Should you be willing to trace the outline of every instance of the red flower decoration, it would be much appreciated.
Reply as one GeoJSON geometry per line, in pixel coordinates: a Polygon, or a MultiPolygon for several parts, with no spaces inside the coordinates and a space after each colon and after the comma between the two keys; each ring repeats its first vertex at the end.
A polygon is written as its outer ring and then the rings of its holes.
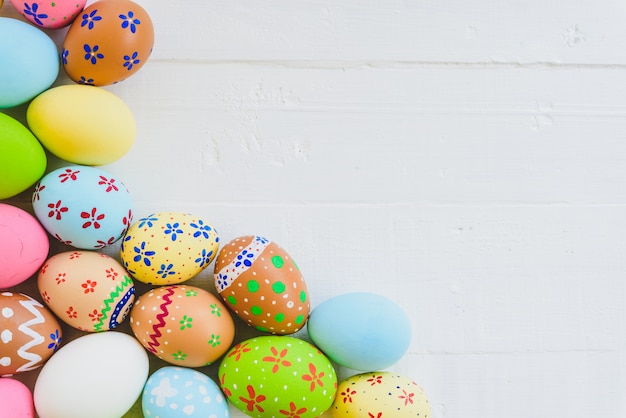
{"type": "Polygon", "coordinates": [[[68,314],[69,318],[73,319],[77,318],[77,313],[71,305],[66,312],[68,314]]]}
{"type": "Polygon", "coordinates": [[[288,351],[287,349],[283,349],[279,354],[278,351],[275,347],[271,347],[271,351],[274,357],[270,356],[263,357],[262,361],[269,362],[273,362],[275,363],[272,368],[272,373],[276,373],[279,369],[280,365],[287,367],[291,366],[290,362],[284,359],[288,351]]]}
{"type": "Polygon", "coordinates": [[[358,392],[348,389],[344,390],[346,391],[341,392],[341,396],[343,396],[343,403],[352,403],[352,396],[358,392]]]}
{"type": "Polygon", "coordinates": [[[55,280],[56,280],[57,285],[62,283],[66,281],[65,279],[66,273],[59,273],[56,278],[55,280]]]}
{"type": "Polygon", "coordinates": [[[107,187],[105,191],[107,193],[113,191],[111,190],[119,191],[119,189],[115,183],[116,179],[107,179],[107,178],[103,176],[99,176],[101,180],[97,183],[100,185],[106,185],[107,187]]]}
{"type": "Polygon", "coordinates": [[[414,395],[414,393],[407,393],[406,390],[403,390],[403,395],[400,395],[399,398],[404,400],[404,405],[413,404],[413,402],[414,402],[412,398],[414,395]]]}
{"type": "Polygon", "coordinates": [[[51,298],[50,297],[47,292],[43,292],[42,296],[46,303],[49,303],[51,298]]]}
{"type": "Polygon", "coordinates": [[[48,214],[48,217],[52,218],[53,217],[57,220],[61,220],[62,216],[62,213],[64,213],[68,212],[68,208],[63,206],[62,207],[62,202],[63,201],[59,200],[55,203],[49,203],[47,206],[50,210],[48,214]]]}
{"type": "Polygon", "coordinates": [[[373,386],[376,384],[381,384],[383,376],[374,374],[371,378],[367,379],[367,382],[370,382],[372,387],[373,386]]]}
{"type": "Polygon", "coordinates": [[[290,411],[283,410],[279,410],[280,413],[288,417],[293,418],[300,418],[300,414],[306,413],[307,409],[308,408],[303,408],[297,409],[296,405],[292,402],[290,402],[290,411]]]}
{"type": "Polygon", "coordinates": [[[223,391],[227,398],[229,398],[232,396],[232,392],[227,388],[224,386],[225,382],[225,373],[224,373],[221,378],[220,381],[220,385],[223,391]]]}
{"type": "Polygon", "coordinates": [[[240,343],[235,346],[233,350],[228,355],[228,357],[231,357],[236,356],[235,361],[239,361],[242,354],[251,351],[251,348],[245,347],[249,344],[247,342],[245,343],[240,343]]]}
{"type": "Polygon", "coordinates": [[[247,387],[248,394],[250,399],[247,399],[242,396],[238,398],[245,403],[248,411],[252,412],[256,408],[260,412],[264,412],[263,406],[258,405],[267,398],[263,395],[256,395],[254,388],[250,384],[247,387]]]}
{"type": "Polygon", "coordinates": [[[97,284],[97,282],[95,281],[87,280],[86,282],[81,284],[81,286],[84,290],[85,288],[84,293],[86,294],[91,292],[92,294],[94,291],[94,289],[97,284]]]}
{"type": "Polygon", "coordinates": [[[82,228],[87,228],[93,225],[95,229],[99,229],[101,225],[98,221],[100,221],[105,218],[105,214],[97,214],[97,208],[92,208],[90,212],[81,212],[81,218],[86,219],[90,219],[82,225],[82,228]]]}
{"type": "Polygon", "coordinates": [[[315,365],[313,363],[309,363],[309,370],[311,374],[309,375],[303,375],[302,378],[303,380],[311,382],[310,389],[311,392],[315,389],[315,385],[318,384],[321,388],[323,385],[323,381],[322,383],[321,379],[324,375],[324,372],[317,373],[315,365]]]}
{"type": "Polygon", "coordinates": [[[382,412],[378,412],[377,415],[372,414],[374,413],[368,412],[368,418],[380,418],[384,415],[383,414],[382,412]]]}

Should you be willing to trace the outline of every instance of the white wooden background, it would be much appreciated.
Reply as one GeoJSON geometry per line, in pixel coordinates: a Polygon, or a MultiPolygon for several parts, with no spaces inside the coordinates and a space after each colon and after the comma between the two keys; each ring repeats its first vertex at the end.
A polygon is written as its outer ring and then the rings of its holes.
{"type": "MultiPolygon", "coordinates": [[[[625,417],[626,405],[626,2],[615,0],[474,0],[327,0],[305,1],[281,0],[141,0],[155,23],[156,37],[152,58],[134,77],[107,89],[122,97],[134,113],[139,128],[135,146],[124,158],[106,168],[125,181],[134,199],[137,217],[164,210],[188,211],[209,217],[225,242],[241,234],[261,234],[278,242],[297,260],[308,283],[313,305],[340,293],[363,290],[381,293],[397,301],[411,317],[413,337],[408,354],[390,370],[412,377],[430,396],[433,418],[625,417]]],[[[18,17],[11,5],[5,3],[1,14],[18,17]]],[[[23,121],[24,106],[7,112],[23,121]]],[[[27,206],[26,193],[11,201],[27,206]]],[[[51,158],[50,170],[63,164],[51,158]]],[[[211,281],[209,272],[197,280],[211,281]]]]}

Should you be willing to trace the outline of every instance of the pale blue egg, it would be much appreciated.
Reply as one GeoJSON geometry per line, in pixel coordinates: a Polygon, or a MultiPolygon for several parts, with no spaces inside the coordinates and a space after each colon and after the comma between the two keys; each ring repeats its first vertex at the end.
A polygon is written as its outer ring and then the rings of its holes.
{"type": "Polygon", "coordinates": [[[147,381],[142,394],[142,409],[145,417],[173,418],[181,417],[224,418],[229,418],[230,414],[227,402],[217,384],[206,375],[194,369],[171,366],[165,366],[153,373],[147,381]]]}
{"type": "Polygon", "coordinates": [[[57,78],[59,70],[59,56],[56,45],[46,33],[30,24],[16,19],[5,17],[0,17],[0,56],[2,60],[0,67],[0,108],[9,108],[25,103],[50,87],[57,78]]]}
{"type": "Polygon", "coordinates": [[[111,245],[121,238],[127,230],[132,219],[132,202],[127,188],[116,176],[99,168],[87,166],[66,166],[53,171],[44,176],[36,186],[32,198],[34,212],[38,220],[50,234],[65,244],[82,249],[99,249],[111,245]]]}
{"type": "Polygon", "coordinates": [[[308,333],[312,341],[332,360],[341,366],[360,371],[382,370],[396,363],[407,351],[411,338],[411,328],[409,318],[400,306],[390,299],[378,294],[362,292],[355,292],[336,296],[325,301],[313,309],[307,324],[308,333]]]}

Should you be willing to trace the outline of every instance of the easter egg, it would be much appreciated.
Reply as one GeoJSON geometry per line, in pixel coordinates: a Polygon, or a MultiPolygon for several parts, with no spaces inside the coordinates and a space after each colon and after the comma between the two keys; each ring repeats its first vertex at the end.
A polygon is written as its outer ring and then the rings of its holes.
{"type": "Polygon", "coordinates": [[[56,45],[52,39],[41,30],[24,21],[6,17],[0,17],[0,55],[4,64],[0,66],[0,108],[9,108],[25,103],[50,87],[57,78],[59,70],[59,57],[56,45]]]}
{"type": "Polygon", "coordinates": [[[133,281],[118,262],[110,256],[102,253],[86,251],[69,251],[56,254],[48,259],[40,270],[37,280],[39,291],[44,301],[53,312],[63,321],[74,328],[89,332],[109,330],[115,328],[125,319],[135,299],[135,289],[133,281]]]}
{"type": "Polygon", "coordinates": [[[9,378],[0,378],[0,417],[27,418],[33,418],[35,414],[32,395],[29,388],[20,381],[9,378]]]}
{"type": "Polygon", "coordinates": [[[27,212],[19,208],[9,205],[0,203],[0,267],[0,289],[11,287],[25,281],[39,269],[48,256],[49,246],[48,236],[43,228],[35,218],[27,212]]]}
{"type": "Polygon", "coordinates": [[[22,16],[27,20],[36,25],[48,29],[55,29],[67,26],[75,19],[85,6],[86,0],[59,0],[29,3],[22,0],[11,0],[16,9],[21,12],[22,16]]]}
{"type": "Polygon", "coordinates": [[[316,348],[304,340],[287,336],[262,336],[243,341],[231,349],[225,356],[220,364],[218,372],[220,386],[230,402],[237,408],[248,416],[262,418],[289,416],[298,416],[302,418],[311,418],[321,416],[331,405],[335,396],[337,381],[336,373],[330,361],[316,348]]]}
{"type": "Polygon", "coordinates": [[[388,417],[409,418],[413,417],[430,418],[430,405],[427,397],[422,388],[409,378],[389,372],[369,372],[352,376],[341,381],[337,389],[337,396],[330,410],[334,418],[357,418],[366,417],[383,418],[388,417]]]}
{"type": "Polygon", "coordinates": [[[218,251],[219,241],[218,233],[206,220],[188,213],[170,212],[161,212],[149,215],[132,224],[122,242],[120,253],[124,265],[134,278],[144,283],[159,285],[177,284],[192,278],[210,265],[218,251]]]}
{"type": "Polygon", "coordinates": [[[84,335],[66,344],[45,364],[38,376],[34,388],[34,402],[36,411],[40,418],[102,418],[121,417],[130,409],[140,395],[149,373],[149,362],[147,354],[141,345],[131,336],[121,332],[110,331],[101,333],[84,335]]]}
{"type": "Polygon", "coordinates": [[[99,86],[108,85],[122,81],[137,72],[147,61],[151,53],[154,42],[154,30],[152,22],[145,9],[136,3],[129,0],[100,0],[85,8],[80,18],[71,25],[63,44],[62,60],[65,71],[74,82],[99,86]]]}
{"type": "Polygon", "coordinates": [[[216,296],[207,291],[197,287],[181,285],[170,285],[154,289],[140,296],[131,312],[130,322],[133,333],[147,350],[168,363],[188,367],[199,367],[213,363],[229,349],[233,341],[235,330],[233,321],[227,309],[216,296]]]}
{"type": "Polygon", "coordinates": [[[100,249],[112,244],[122,237],[130,224],[132,215],[130,194],[122,182],[110,173],[98,168],[86,166],[66,166],[53,171],[44,176],[36,186],[32,198],[33,209],[36,217],[48,232],[63,243],[82,249],[100,249]]]}
{"type": "Polygon", "coordinates": [[[29,105],[26,112],[27,122],[32,132],[47,150],[61,159],[74,164],[89,165],[102,165],[109,164],[123,157],[133,145],[136,134],[136,126],[134,116],[124,101],[111,92],[104,89],[81,85],[62,85],[50,89],[37,96],[29,105]]]}
{"type": "Polygon", "coordinates": [[[196,370],[181,367],[167,366],[161,368],[151,375],[146,383],[142,395],[142,408],[144,416],[148,417],[171,418],[187,417],[208,418],[230,418],[230,413],[227,403],[218,385],[206,375],[196,370]]]}
{"type": "Polygon", "coordinates": [[[311,313],[307,328],[311,340],[332,360],[340,365],[351,369],[365,371],[383,369],[395,364],[407,351],[411,338],[411,328],[409,319],[400,306],[390,299],[378,294],[363,292],[354,292],[333,297],[318,305],[311,313]]]}
{"type": "Polygon", "coordinates": [[[21,123],[7,115],[0,113],[0,199],[10,198],[22,192],[34,184],[44,173],[47,161],[44,149],[31,132],[21,123]]]}
{"type": "Polygon", "coordinates": [[[294,333],[304,326],[309,315],[310,307],[307,287],[298,267],[286,251],[274,242],[259,236],[242,236],[231,241],[221,249],[216,260],[214,277],[218,293],[230,309],[248,324],[260,330],[282,335],[294,333]]]}
{"type": "Polygon", "coordinates": [[[0,297],[0,376],[12,375],[30,371],[39,368],[49,359],[59,346],[62,333],[59,323],[52,313],[36,300],[25,294],[8,292],[1,292],[0,297]]]}

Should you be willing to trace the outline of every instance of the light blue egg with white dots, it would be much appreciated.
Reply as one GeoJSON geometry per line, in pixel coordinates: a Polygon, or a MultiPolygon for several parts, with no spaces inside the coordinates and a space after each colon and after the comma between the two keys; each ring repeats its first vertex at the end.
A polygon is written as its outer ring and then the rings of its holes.
{"type": "Polygon", "coordinates": [[[229,418],[230,414],[227,402],[217,384],[206,375],[194,369],[171,366],[167,366],[159,369],[150,376],[145,385],[142,395],[142,408],[144,416],[148,418],[154,417],[165,418],[197,417],[208,418],[229,418]]]}

